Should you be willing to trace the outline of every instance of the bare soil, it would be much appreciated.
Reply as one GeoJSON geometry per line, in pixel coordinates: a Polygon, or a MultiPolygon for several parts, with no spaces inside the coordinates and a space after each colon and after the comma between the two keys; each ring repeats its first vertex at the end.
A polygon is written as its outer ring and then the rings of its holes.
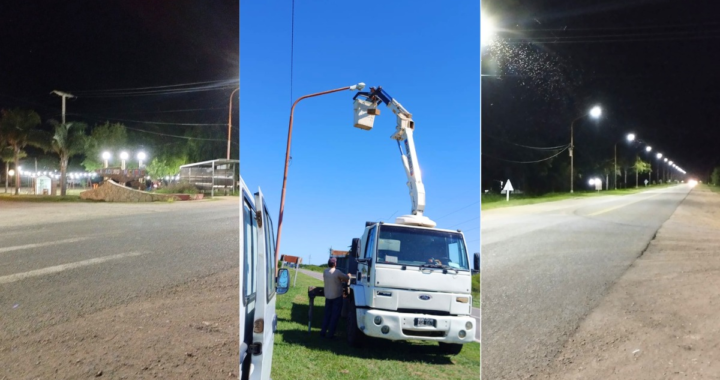
{"type": "Polygon", "coordinates": [[[238,377],[239,344],[238,323],[238,268],[212,276],[198,279],[136,302],[108,309],[48,328],[12,341],[0,342],[0,379],[232,379],[238,377]]]}
{"type": "Polygon", "coordinates": [[[644,253],[618,281],[596,309],[588,316],[549,367],[539,378],[548,379],[720,379],[720,196],[702,188],[695,188],[661,228],[644,253]]]}

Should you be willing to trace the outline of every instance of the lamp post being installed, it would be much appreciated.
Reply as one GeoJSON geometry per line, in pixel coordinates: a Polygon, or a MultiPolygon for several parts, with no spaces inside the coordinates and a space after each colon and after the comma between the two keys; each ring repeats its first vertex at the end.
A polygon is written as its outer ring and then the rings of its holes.
{"type": "MultiPolygon", "coordinates": [[[[354,90],[360,91],[365,87],[365,83],[359,83],[354,85],[340,88],[307,95],[298,98],[293,104],[291,108],[289,123],[288,138],[287,144],[282,188],[278,224],[275,252],[275,261],[279,261],[279,256],[284,209],[284,202],[285,198],[290,154],[293,120],[293,116],[295,107],[300,101],[304,99],[347,90],[355,91],[354,90]]],[[[275,274],[277,276],[278,267],[275,274]]]]}
{"type": "MultiPolygon", "coordinates": [[[[614,146],[614,189],[617,190],[617,143],[618,145],[617,141],[614,146]]],[[[635,139],[635,134],[633,133],[629,133],[626,137],[626,141],[631,142],[635,139]]]]}
{"type": "Polygon", "coordinates": [[[574,153],[573,155],[574,147],[574,126],[575,122],[589,115],[590,116],[595,119],[599,118],[602,112],[601,108],[598,106],[594,106],[589,112],[578,117],[571,122],[570,135],[570,148],[569,152],[571,161],[570,169],[570,193],[573,193],[574,167],[574,153]]]}

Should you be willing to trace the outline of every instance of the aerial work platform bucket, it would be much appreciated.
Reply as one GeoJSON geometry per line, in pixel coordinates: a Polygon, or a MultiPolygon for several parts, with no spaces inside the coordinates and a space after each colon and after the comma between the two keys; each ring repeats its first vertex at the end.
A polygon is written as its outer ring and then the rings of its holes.
{"type": "Polygon", "coordinates": [[[370,101],[357,98],[354,101],[354,126],[361,129],[366,130],[371,130],[373,126],[375,115],[379,114],[379,110],[376,109],[377,105],[370,101]]]}

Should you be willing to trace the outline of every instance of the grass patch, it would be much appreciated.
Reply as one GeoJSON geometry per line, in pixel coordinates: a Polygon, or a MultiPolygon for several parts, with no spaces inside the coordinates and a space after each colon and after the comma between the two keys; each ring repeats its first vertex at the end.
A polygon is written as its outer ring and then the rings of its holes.
{"type": "Polygon", "coordinates": [[[715,193],[720,193],[720,186],[713,185],[709,184],[698,184],[697,187],[700,188],[707,190],[709,190],[715,193]]]}
{"type": "Polygon", "coordinates": [[[22,194],[18,195],[4,194],[0,194],[0,202],[6,201],[9,202],[76,202],[93,202],[80,199],[80,195],[67,195],[64,197],[60,196],[42,195],[37,196],[35,195],[22,194]]]}
{"type": "Polygon", "coordinates": [[[480,361],[480,343],[467,343],[460,354],[454,357],[439,355],[437,343],[416,341],[401,341],[395,342],[381,339],[367,338],[363,348],[353,348],[348,346],[345,340],[345,321],[341,318],[336,332],[337,339],[333,341],[322,340],[319,335],[324,309],[324,299],[316,297],[313,309],[312,334],[308,334],[308,322],[309,300],[307,296],[307,286],[321,286],[323,282],[299,273],[296,287],[291,288],[288,293],[277,297],[276,309],[278,317],[278,323],[273,356],[272,378],[276,380],[289,379],[303,380],[392,379],[434,380],[439,379],[479,379],[480,361]]]}
{"type": "Polygon", "coordinates": [[[550,193],[542,195],[527,195],[523,194],[519,195],[510,194],[510,201],[506,201],[506,196],[499,194],[481,194],[481,210],[486,210],[498,208],[508,207],[558,201],[568,199],[573,199],[612,195],[627,195],[634,194],[650,190],[675,186],[677,184],[665,184],[646,187],[632,188],[612,190],[594,191],[580,191],[573,193],[550,193]]]}
{"type": "Polygon", "coordinates": [[[473,300],[472,298],[472,306],[476,308],[480,308],[480,302],[481,298],[480,289],[480,273],[478,273],[472,276],[472,283],[471,288],[473,300]]]}
{"type": "Polygon", "coordinates": [[[327,264],[319,265],[321,266],[308,264],[308,265],[303,264],[299,267],[302,269],[308,270],[321,273],[325,272],[323,271],[328,268],[327,264]]]}

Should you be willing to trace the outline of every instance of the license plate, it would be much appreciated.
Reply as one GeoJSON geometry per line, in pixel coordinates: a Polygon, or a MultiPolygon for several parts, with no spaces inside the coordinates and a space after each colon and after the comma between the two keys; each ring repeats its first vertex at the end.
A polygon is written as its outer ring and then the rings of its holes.
{"type": "Polygon", "coordinates": [[[427,318],[415,318],[415,326],[418,327],[436,327],[436,321],[435,319],[427,318]]]}

